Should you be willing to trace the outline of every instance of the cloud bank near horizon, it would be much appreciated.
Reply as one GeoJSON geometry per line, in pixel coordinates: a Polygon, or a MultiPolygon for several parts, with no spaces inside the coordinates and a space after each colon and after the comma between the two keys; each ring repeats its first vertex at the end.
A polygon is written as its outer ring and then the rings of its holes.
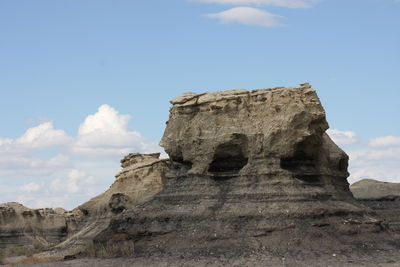
{"type": "Polygon", "coordinates": [[[36,126],[28,129],[19,137],[14,139],[8,138],[0,138],[0,177],[5,180],[0,187],[0,202],[16,201],[28,206],[36,208],[41,207],[55,207],[59,206],[71,208],[104,191],[110,184],[119,169],[119,160],[124,156],[130,153],[146,153],[163,152],[156,142],[150,141],[138,132],[129,129],[130,116],[121,114],[111,106],[105,104],[100,106],[96,112],[87,116],[79,126],[76,136],[70,136],[63,130],[55,128],[53,122],[49,121],[43,122],[36,126]]]}
{"type": "Polygon", "coordinates": [[[390,182],[395,182],[400,183],[400,167],[398,163],[400,160],[400,137],[388,136],[373,138],[367,141],[362,141],[354,131],[342,131],[337,129],[328,130],[328,133],[334,142],[345,150],[349,156],[349,168],[350,176],[348,179],[351,184],[362,179],[368,179],[366,178],[390,182]]]}

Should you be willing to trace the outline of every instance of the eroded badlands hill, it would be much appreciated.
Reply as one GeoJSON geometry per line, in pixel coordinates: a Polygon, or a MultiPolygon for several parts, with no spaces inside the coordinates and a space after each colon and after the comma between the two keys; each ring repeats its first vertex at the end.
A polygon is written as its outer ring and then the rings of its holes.
{"type": "Polygon", "coordinates": [[[333,248],[357,250],[363,246],[374,247],[384,247],[394,240],[382,221],[374,216],[370,209],[356,202],[349,190],[347,166],[349,157],[325,134],[328,127],[324,110],[314,90],[307,83],[298,88],[277,88],[248,91],[243,89],[201,94],[187,93],[172,100],[169,120],[161,144],[170,157],[172,166],[163,190],[151,200],[125,212],[112,220],[108,228],[96,237],[96,242],[110,244],[133,239],[136,254],[151,254],[156,253],[191,256],[196,255],[262,253],[267,250],[271,252],[328,251],[333,248]]]}
{"type": "MultiPolygon", "coordinates": [[[[261,259],[265,256],[332,255],[332,251],[350,255],[354,258],[375,251],[396,251],[400,245],[400,239],[392,223],[387,224],[382,213],[370,202],[360,202],[353,198],[347,179],[348,156],[325,134],[328,127],[324,110],[316,93],[307,83],[298,88],[276,88],[247,91],[242,89],[200,94],[186,93],[172,100],[169,119],[161,144],[169,156],[169,160],[159,159],[159,154],[130,154],[121,161],[122,170],[109,190],[75,209],[80,215],[62,236],[43,223],[44,239],[64,241],[49,252],[41,256],[74,254],[83,249],[87,241],[93,240],[102,247],[123,245],[127,241],[134,244],[134,255],[143,256],[177,257],[190,260],[196,257],[208,258],[220,255],[246,258],[251,255],[261,259]]],[[[27,243],[26,233],[30,233],[32,222],[28,217],[14,217],[13,212],[5,211],[0,230],[0,237],[9,234],[9,243],[27,243]],[[12,228],[13,221],[25,226],[12,228]]],[[[353,193],[362,195],[361,191],[354,184],[353,193]]]]}
{"type": "Polygon", "coordinates": [[[84,247],[87,241],[92,239],[100,232],[107,227],[112,217],[117,215],[125,210],[133,207],[150,199],[163,188],[166,179],[165,174],[169,168],[169,160],[159,159],[160,153],[154,154],[129,154],[121,160],[122,171],[116,175],[116,180],[107,191],[94,198],[71,211],[66,211],[62,209],[30,209],[17,203],[8,203],[0,205],[0,248],[7,246],[40,244],[45,247],[58,244],[57,248],[65,249],[70,253],[75,253],[84,247]]]}

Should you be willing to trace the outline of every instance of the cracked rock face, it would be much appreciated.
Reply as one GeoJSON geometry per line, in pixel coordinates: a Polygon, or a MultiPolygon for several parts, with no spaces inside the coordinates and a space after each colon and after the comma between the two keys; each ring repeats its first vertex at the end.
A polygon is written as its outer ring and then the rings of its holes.
{"type": "Polygon", "coordinates": [[[328,128],[324,110],[314,90],[307,83],[298,88],[277,88],[248,91],[243,89],[201,94],[187,93],[172,100],[169,120],[161,144],[170,157],[171,166],[164,189],[150,200],[115,217],[107,228],[96,237],[95,241],[110,243],[133,239],[136,253],[168,253],[184,255],[208,255],[226,253],[234,255],[265,250],[283,252],[302,249],[325,252],[335,247],[342,249],[356,249],[360,243],[377,246],[392,238],[386,231],[381,222],[371,215],[371,211],[354,200],[349,190],[347,166],[348,157],[325,133],[328,128]]]}
{"type": "Polygon", "coordinates": [[[349,196],[348,184],[346,179],[348,175],[347,168],[348,157],[340,148],[336,146],[325,132],[328,128],[324,110],[315,92],[307,83],[299,88],[279,88],[249,91],[245,90],[238,90],[201,94],[185,94],[172,100],[173,107],[170,112],[170,117],[161,144],[175,164],[178,175],[192,174],[207,175],[216,179],[227,177],[250,175],[267,175],[272,178],[279,177],[280,182],[289,181],[296,183],[303,183],[323,187],[326,193],[338,198],[344,198],[349,196]]]}

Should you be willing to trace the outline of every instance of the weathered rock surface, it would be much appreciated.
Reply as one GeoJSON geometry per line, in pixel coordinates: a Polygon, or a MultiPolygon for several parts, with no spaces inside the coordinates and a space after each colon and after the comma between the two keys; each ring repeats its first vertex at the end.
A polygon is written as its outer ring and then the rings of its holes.
{"type": "Polygon", "coordinates": [[[79,251],[85,244],[88,240],[92,240],[94,237],[108,226],[111,219],[127,209],[129,209],[150,199],[157,193],[161,191],[166,181],[165,175],[169,168],[169,160],[163,159],[159,159],[160,155],[158,152],[154,154],[130,154],[121,160],[122,171],[116,175],[116,180],[107,191],[79,206],[78,209],[86,216],[80,221],[79,230],[71,236],[64,242],[58,245],[58,248],[66,249],[71,253],[79,251]]]}
{"type": "Polygon", "coordinates": [[[278,88],[248,91],[243,89],[201,94],[187,93],[171,101],[170,117],[161,143],[170,157],[172,166],[164,189],[151,200],[123,213],[111,221],[109,226],[96,237],[96,242],[105,243],[133,240],[137,254],[159,253],[177,255],[210,255],[224,253],[235,255],[268,251],[282,252],[303,250],[330,251],[334,248],[355,249],[367,246],[372,248],[385,246],[392,238],[380,221],[374,217],[368,208],[356,202],[351,194],[347,180],[348,157],[329,137],[325,132],[328,128],[323,108],[314,90],[306,83],[299,88],[278,88]]]}
{"type": "Polygon", "coordinates": [[[400,198],[400,183],[395,183],[383,182],[371,179],[364,179],[351,185],[350,189],[356,199],[363,200],[369,200],[391,199],[400,198]]]}
{"type": "Polygon", "coordinates": [[[67,211],[61,208],[53,209],[30,209],[18,203],[12,202],[10,203],[0,204],[0,247],[4,247],[10,245],[27,245],[36,244],[47,245],[60,243],[77,230],[80,219],[83,215],[79,210],[67,211]]]}
{"type": "Polygon", "coordinates": [[[0,205],[0,246],[15,245],[28,245],[35,241],[44,245],[53,244],[60,244],[56,247],[68,250],[72,253],[78,251],[84,246],[86,241],[91,239],[100,232],[107,227],[111,218],[125,210],[148,200],[162,189],[165,182],[165,174],[169,169],[169,160],[159,159],[160,154],[156,154],[130,154],[121,160],[122,171],[116,175],[116,180],[106,192],[81,205],[72,211],[66,211],[62,209],[39,209],[33,210],[16,203],[8,203],[0,205]]]}
{"type": "Polygon", "coordinates": [[[400,232],[400,183],[394,183],[382,182],[370,179],[365,179],[351,185],[350,188],[355,198],[368,207],[375,211],[380,218],[384,219],[390,228],[390,229],[395,231],[400,232]]]}
{"type": "Polygon", "coordinates": [[[144,202],[149,199],[162,190],[165,182],[165,174],[169,169],[168,164],[168,160],[164,159],[159,159],[160,155],[158,152],[154,154],[130,154],[121,160],[122,171],[116,175],[116,181],[112,184],[108,190],[96,197],[78,207],[81,210],[86,214],[90,216],[110,213],[117,214],[133,206],[138,203],[144,202]]]}

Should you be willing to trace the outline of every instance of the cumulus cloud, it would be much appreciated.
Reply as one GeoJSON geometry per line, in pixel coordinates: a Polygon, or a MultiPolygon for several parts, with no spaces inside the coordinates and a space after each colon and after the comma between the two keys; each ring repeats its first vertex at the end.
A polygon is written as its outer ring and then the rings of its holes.
{"type": "Polygon", "coordinates": [[[265,27],[274,27],[281,26],[280,19],[281,21],[282,17],[268,12],[260,9],[249,7],[235,7],[237,8],[232,8],[228,10],[217,13],[206,14],[207,17],[219,20],[220,22],[225,24],[236,23],[248,25],[260,26],[265,27]]]}
{"type": "Polygon", "coordinates": [[[399,146],[400,148],[400,137],[390,136],[383,136],[385,137],[380,137],[372,139],[369,141],[369,145],[372,147],[382,147],[399,146]]]}
{"type": "Polygon", "coordinates": [[[119,161],[124,155],[134,152],[142,153],[151,152],[161,152],[162,148],[158,144],[147,139],[138,132],[130,129],[129,124],[130,116],[121,114],[115,109],[107,105],[101,105],[98,110],[85,118],[78,128],[76,136],[68,136],[64,130],[56,129],[51,121],[47,121],[26,130],[19,138],[0,138],[0,202],[16,201],[30,207],[53,207],[62,206],[66,208],[73,208],[102,192],[113,182],[114,176],[120,168],[119,161]]]}
{"type": "Polygon", "coordinates": [[[123,115],[113,108],[106,104],[99,107],[98,111],[95,114],[89,115],[79,127],[78,135],[74,144],[71,148],[71,151],[75,154],[94,156],[119,156],[133,152],[156,152],[161,150],[157,144],[148,140],[139,133],[128,129],[128,124],[130,117],[129,115],[123,115]]]}
{"type": "Polygon", "coordinates": [[[336,129],[329,129],[327,132],[328,134],[335,143],[339,145],[350,145],[355,144],[360,141],[356,133],[352,131],[343,131],[336,129]]]}
{"type": "Polygon", "coordinates": [[[15,140],[15,144],[28,148],[36,149],[37,148],[42,148],[61,145],[66,145],[71,139],[66,133],[66,132],[62,130],[55,130],[52,122],[45,122],[36,127],[30,128],[19,138],[15,140]]]}
{"type": "Polygon", "coordinates": [[[275,6],[289,8],[308,8],[320,1],[318,0],[196,0],[197,2],[212,3],[221,4],[240,5],[244,5],[263,6],[261,5],[268,6],[275,6]]]}
{"type": "Polygon", "coordinates": [[[0,138],[0,154],[10,154],[24,153],[30,150],[41,149],[56,146],[64,146],[68,144],[72,139],[67,135],[65,131],[55,129],[52,122],[46,122],[34,127],[27,129],[25,133],[20,137],[16,139],[0,138]]]}

